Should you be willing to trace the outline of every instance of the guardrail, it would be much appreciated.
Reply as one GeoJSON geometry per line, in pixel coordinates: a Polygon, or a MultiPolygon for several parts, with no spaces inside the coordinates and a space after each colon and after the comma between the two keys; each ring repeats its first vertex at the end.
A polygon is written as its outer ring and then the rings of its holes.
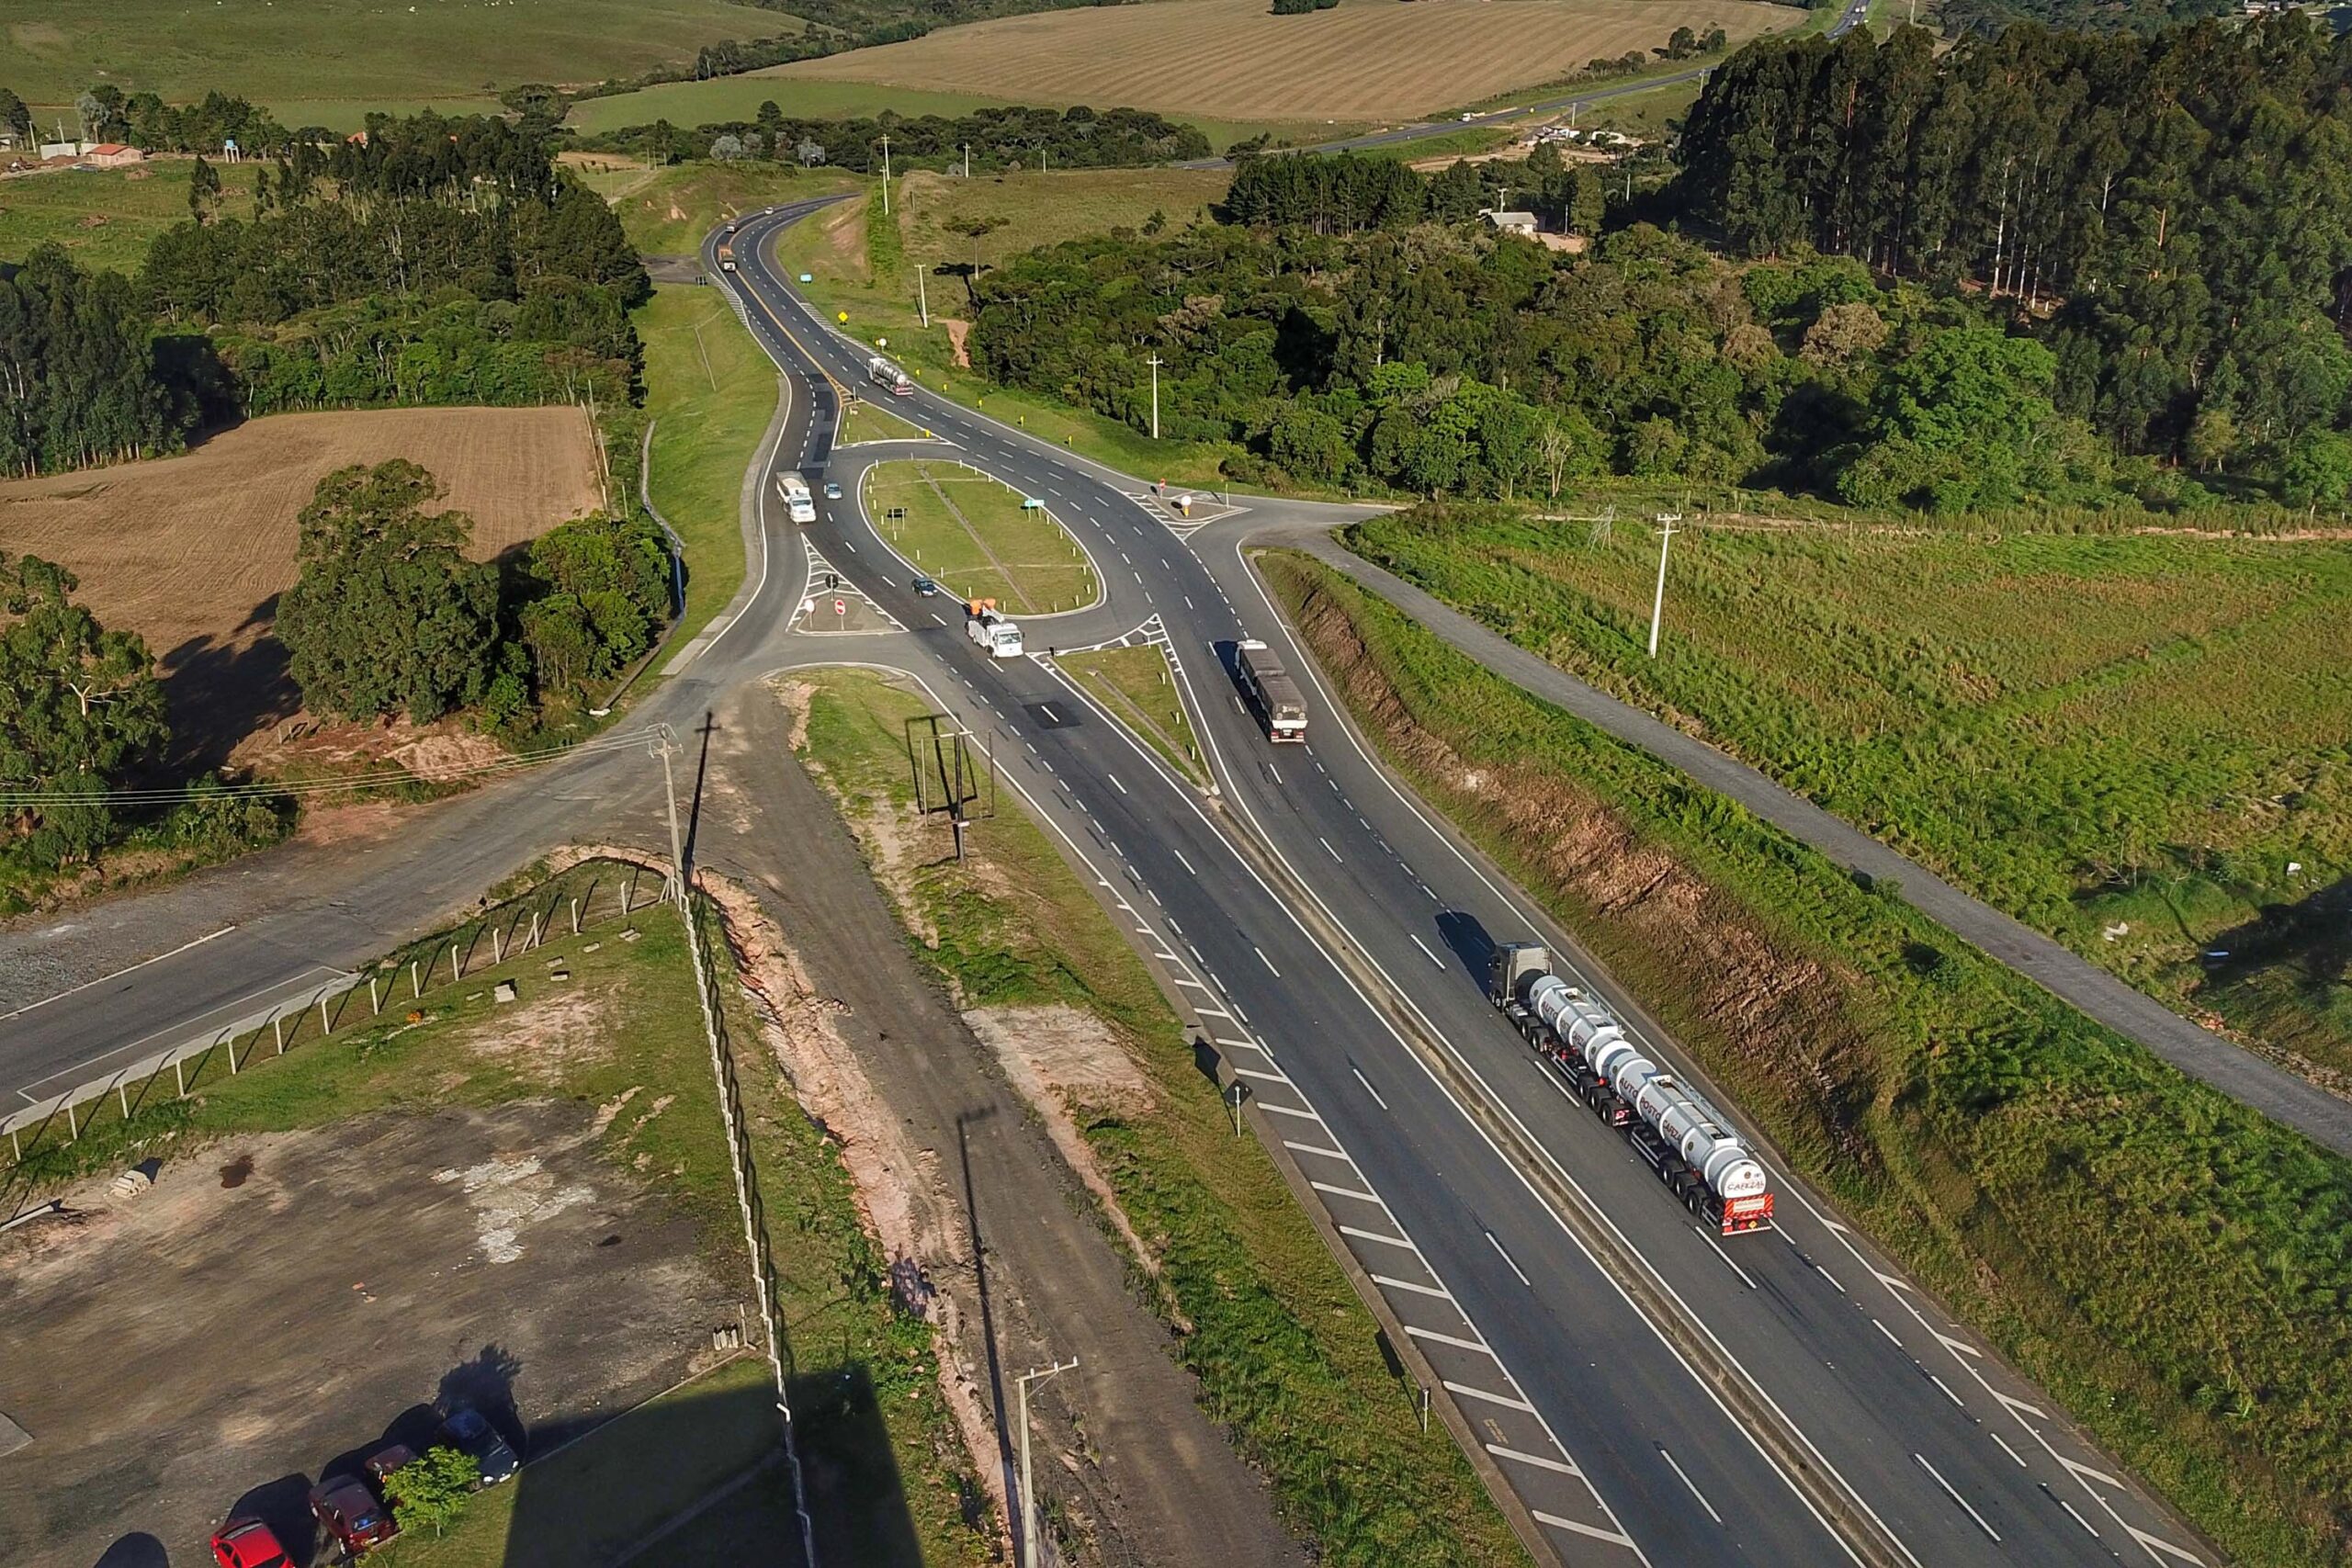
{"type": "Polygon", "coordinates": [[[234,1076],[335,1033],[364,996],[368,1021],[403,1001],[414,1004],[479,971],[486,942],[490,965],[538,946],[561,929],[575,933],[617,920],[659,900],[660,874],[617,860],[592,860],[568,869],[526,893],[485,908],[455,928],[407,944],[360,971],[338,976],[299,996],[188,1037],[119,1068],[0,1118],[12,1152],[11,1177],[41,1148],[78,1141],[112,1115],[127,1125],[155,1101],[164,1074],[174,1077],[173,1100],[183,1100],[209,1081],[234,1076]]]}

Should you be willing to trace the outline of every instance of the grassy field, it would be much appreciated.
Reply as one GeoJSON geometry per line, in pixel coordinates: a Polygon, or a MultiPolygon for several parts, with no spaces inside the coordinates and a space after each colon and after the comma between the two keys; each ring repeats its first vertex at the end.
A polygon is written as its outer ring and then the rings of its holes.
{"type": "MultiPolygon", "coordinates": [[[[0,180],[0,261],[21,261],[37,244],[59,243],[85,270],[113,270],[131,276],[143,265],[150,242],[162,231],[188,219],[187,194],[193,161],[160,159],[133,170],[70,170],[0,180]]],[[[252,200],[251,179],[240,180],[232,170],[224,172],[221,216],[231,218],[249,217],[252,200]]]]}
{"type": "Polygon", "coordinates": [[[1161,649],[1157,644],[1060,655],[1057,666],[1155,750],[1182,776],[1201,786],[1209,781],[1174,675],[1161,649]]]}
{"type": "Polygon", "coordinates": [[[1170,171],[1083,171],[960,182],[910,175],[901,185],[920,193],[912,204],[897,202],[887,224],[867,195],[793,225],[778,242],[777,259],[794,273],[811,275],[804,292],[823,310],[848,314],[846,331],[865,341],[887,335],[890,354],[930,388],[1124,471],[1194,487],[1216,486],[1226,447],[1151,439],[1140,432],[1035,395],[1000,389],[956,362],[955,337],[965,295],[957,279],[936,274],[927,280],[933,325],[920,326],[914,266],[905,258],[910,233],[939,232],[943,265],[971,265],[970,241],[945,235],[937,217],[926,217],[922,200],[951,197],[1006,220],[1005,227],[981,243],[988,264],[1035,243],[1028,235],[1065,238],[1090,231],[1074,214],[1084,210],[1087,225],[1143,224],[1156,209],[1180,223],[1192,208],[1175,205],[1203,189],[1197,172],[1170,171]]]}
{"type": "Polygon", "coordinates": [[[923,39],[774,68],[775,79],[854,80],[932,91],[1002,94],[1026,102],[1136,107],[1238,122],[1275,120],[1393,124],[1457,103],[1555,78],[1592,59],[1664,45],[1674,28],[1724,26],[1735,43],[1788,23],[1785,9],[1737,0],[1517,0],[1503,6],[1471,0],[1428,0],[1404,6],[1379,0],[1345,0],[1334,9],[1295,17],[1272,17],[1261,0],[1164,0],[1161,4],[1041,13],[943,29],[923,39]]]}
{"type": "Polygon", "coordinates": [[[1342,698],[1398,769],[1577,934],[1764,1127],[1792,1164],[1826,1187],[1924,1281],[2245,1563],[2339,1565],[2352,1509],[2352,1167],[2162,1065],[1943,932],[1885,888],[1863,888],[1831,863],[1653,761],[1513,687],[1311,559],[1277,554],[1263,564],[1342,698]]]}
{"type": "Polygon", "coordinates": [[[865,442],[920,439],[926,434],[922,428],[893,412],[880,402],[861,396],[845,406],[835,441],[837,446],[865,442]]]}
{"type": "Polygon", "coordinates": [[[1018,491],[957,463],[904,460],[876,465],[865,473],[863,503],[867,516],[899,553],[961,600],[991,599],[1010,616],[1033,615],[1082,608],[1101,596],[1101,583],[1077,545],[1044,507],[1027,507],[1018,491]]]}
{"type": "Polygon", "coordinates": [[[764,72],[691,82],[669,83],[575,104],[564,123],[586,136],[665,119],[680,127],[755,118],[763,102],[774,101],[786,118],[844,118],[876,116],[887,110],[908,118],[932,115],[956,118],[981,108],[1007,106],[1014,100],[987,94],[928,92],[865,82],[803,79],[780,80],[764,72]]]}
{"type": "MultiPolygon", "coordinates": [[[[1115,1032],[1152,1085],[1154,1103],[1143,1111],[1073,1107],[1136,1233],[1153,1238],[1163,1278],[1186,1322],[1173,1353],[1200,1378],[1204,1406],[1271,1481],[1286,1524],[1317,1547],[1317,1562],[1398,1568],[1524,1562],[1513,1538],[1442,1427],[1421,1433],[1408,1395],[1384,1362],[1372,1320],[1258,1144],[1233,1138],[1216,1091],[1196,1070],[1188,1037],[1136,957],[1042,831],[1012,803],[967,833],[968,863],[943,861],[922,867],[911,896],[938,944],[921,948],[968,1008],[1065,1003],[1094,1013],[1115,1032]]],[[[854,826],[912,813],[900,725],[930,705],[862,672],[818,671],[805,748],[854,826]]]]}
{"type": "Polygon", "coordinates": [[[0,23],[8,46],[7,84],[32,105],[70,106],[75,95],[100,82],[187,101],[215,88],[269,107],[413,104],[445,99],[481,100],[518,83],[589,84],[663,65],[690,64],[702,44],[794,30],[794,19],[778,13],[752,13],[725,0],[440,0],[417,7],[358,0],[308,0],[300,6],[275,6],[266,0],[223,0],[195,13],[181,0],[60,0],[0,23]]]}
{"type": "Polygon", "coordinates": [[[1582,525],[1515,521],[1496,511],[1447,525],[1387,516],[1356,530],[1358,547],[1577,675],[1689,727],[2176,1005],[2217,1011],[2232,1024],[2324,1067],[2352,1074],[2352,981],[2336,905],[2352,867],[2352,548],[2338,543],[1800,528],[1693,530],[1675,546],[1660,657],[1642,658],[1657,561],[1647,528],[1617,528],[1610,543],[1589,543],[1582,525]]]}
{"type": "Polygon", "coordinates": [[[645,255],[695,255],[704,236],[724,220],[765,206],[858,187],[854,177],[763,162],[720,163],[696,162],[667,166],[650,166],[620,154],[567,153],[563,160],[614,207],[631,243],[645,255]]]}
{"type": "Polygon", "coordinates": [[[635,315],[646,352],[647,413],[654,420],[650,485],[653,503],[684,542],[687,565],[686,609],[673,638],[681,646],[699,632],[737,591],[746,569],[740,510],[741,483],[776,405],[776,375],[772,362],[735,319],[718,288],[664,284],[635,315]]]}

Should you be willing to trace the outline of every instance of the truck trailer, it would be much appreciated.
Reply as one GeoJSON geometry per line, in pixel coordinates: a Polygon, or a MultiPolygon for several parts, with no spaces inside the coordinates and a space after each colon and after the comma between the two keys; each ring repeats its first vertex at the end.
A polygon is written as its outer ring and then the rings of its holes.
{"type": "Polygon", "coordinates": [[[1299,689],[1265,642],[1249,638],[1237,644],[1236,663],[1239,682],[1256,709],[1270,739],[1281,743],[1304,743],[1307,718],[1307,708],[1299,689]]]}
{"type": "Polygon", "coordinates": [[[805,477],[797,471],[786,471],[777,474],[775,488],[780,500],[785,503],[790,522],[805,525],[817,521],[812,494],[805,477]]]}
{"type": "Polygon", "coordinates": [[[1547,951],[1538,943],[1503,943],[1490,956],[1488,997],[1605,1123],[1615,1127],[1689,1211],[1726,1236],[1771,1227],[1774,1201],[1766,1171],[1736,1131],[1702,1098],[1642,1053],[1600,999],[1552,972],[1547,951]]]}
{"type": "Polygon", "coordinates": [[[891,395],[897,397],[911,396],[915,386],[906,373],[883,357],[876,356],[869,359],[867,371],[870,381],[883,388],[891,395]]]}

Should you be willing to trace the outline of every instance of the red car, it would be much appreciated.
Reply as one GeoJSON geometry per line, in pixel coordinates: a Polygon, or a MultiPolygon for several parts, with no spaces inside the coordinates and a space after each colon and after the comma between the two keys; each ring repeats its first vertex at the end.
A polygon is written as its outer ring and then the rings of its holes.
{"type": "Polygon", "coordinates": [[[210,1547],[219,1568],[291,1568],[290,1557],[266,1523],[254,1517],[230,1518],[210,1539],[210,1547]]]}
{"type": "Polygon", "coordinates": [[[356,1475],[330,1477],[312,1489],[309,1499],[311,1511],[347,1558],[356,1558],[394,1537],[398,1528],[390,1510],[383,1506],[368,1483],[356,1475]]]}

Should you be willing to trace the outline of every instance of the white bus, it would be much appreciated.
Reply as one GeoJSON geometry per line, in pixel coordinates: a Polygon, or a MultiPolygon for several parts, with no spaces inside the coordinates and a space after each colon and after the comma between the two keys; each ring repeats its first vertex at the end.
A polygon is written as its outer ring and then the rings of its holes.
{"type": "Polygon", "coordinates": [[[784,471],[776,475],[775,489],[786,506],[789,519],[793,524],[813,524],[816,520],[816,513],[809,486],[804,477],[797,471],[784,471]]]}

